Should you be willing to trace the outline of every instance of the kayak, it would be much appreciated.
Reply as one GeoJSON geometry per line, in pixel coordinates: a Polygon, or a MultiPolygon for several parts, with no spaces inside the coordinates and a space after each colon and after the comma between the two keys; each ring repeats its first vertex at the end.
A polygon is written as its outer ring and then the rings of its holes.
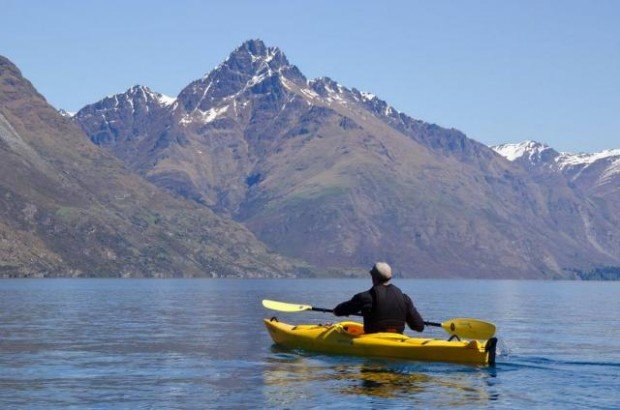
{"type": "Polygon", "coordinates": [[[279,322],[276,317],[264,320],[265,325],[275,343],[282,346],[323,353],[353,355],[369,357],[382,357],[422,361],[461,363],[481,365],[494,365],[497,339],[493,338],[484,341],[476,340],[445,340],[411,337],[397,333],[383,333],[363,334],[363,324],[349,321],[325,325],[309,324],[293,325],[279,322]]]}

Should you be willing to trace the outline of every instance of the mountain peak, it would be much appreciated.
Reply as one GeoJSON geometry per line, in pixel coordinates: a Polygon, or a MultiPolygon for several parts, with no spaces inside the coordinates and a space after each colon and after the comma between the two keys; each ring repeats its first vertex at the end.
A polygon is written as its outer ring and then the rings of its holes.
{"type": "Polygon", "coordinates": [[[165,106],[170,105],[177,99],[157,92],[152,91],[149,87],[142,85],[134,85],[126,91],[123,95],[133,100],[134,99],[144,100],[145,102],[154,101],[159,105],[165,106]]]}
{"type": "Polygon", "coordinates": [[[276,47],[268,47],[261,39],[253,39],[246,41],[236,48],[222,64],[223,65],[236,68],[245,73],[256,72],[264,68],[264,65],[268,65],[272,70],[276,70],[281,67],[289,66],[288,60],[282,51],[276,47]]]}
{"type": "Polygon", "coordinates": [[[558,156],[560,152],[558,152],[546,144],[531,140],[527,140],[519,143],[506,143],[491,147],[496,152],[510,161],[525,159],[529,162],[535,163],[540,162],[545,162],[558,156]]]}
{"type": "Polygon", "coordinates": [[[250,39],[245,41],[244,41],[241,46],[238,47],[238,49],[245,49],[252,53],[253,54],[262,54],[266,53],[267,47],[264,42],[260,39],[250,39]]]}
{"type": "Polygon", "coordinates": [[[68,117],[74,117],[83,122],[89,118],[97,118],[106,127],[111,127],[114,122],[118,121],[118,116],[123,115],[129,115],[129,117],[134,118],[136,113],[141,113],[148,116],[150,113],[161,110],[173,105],[176,99],[153,91],[145,85],[134,85],[121,94],[110,95],[95,103],[85,106],[75,114],[66,112],[62,110],[61,115],[68,117]]]}
{"type": "Polygon", "coordinates": [[[285,77],[292,82],[306,82],[305,78],[297,68],[289,63],[283,52],[278,47],[268,47],[262,40],[254,39],[245,42],[237,48],[217,67],[203,78],[193,82],[179,94],[179,100],[186,111],[192,112],[198,110],[205,112],[211,109],[214,102],[226,98],[230,98],[243,92],[258,87],[267,83],[272,83],[265,90],[281,87],[280,77],[285,77]]]}
{"type": "Polygon", "coordinates": [[[279,49],[275,47],[267,47],[263,41],[259,39],[250,39],[242,43],[233,53],[240,52],[246,52],[254,56],[261,56],[265,57],[271,52],[279,49]]]}
{"type": "Polygon", "coordinates": [[[137,84],[128,89],[126,92],[126,93],[130,93],[134,94],[139,93],[152,93],[152,92],[149,87],[143,85],[137,84]]]}
{"type": "Polygon", "coordinates": [[[39,94],[30,81],[23,77],[21,72],[17,66],[9,59],[0,55],[0,106],[9,100],[8,96],[12,96],[14,101],[18,96],[21,98],[28,99],[33,98],[41,102],[47,103],[44,97],[40,94],[39,94]]]}
{"type": "Polygon", "coordinates": [[[1,55],[0,56],[0,70],[5,71],[3,70],[8,70],[19,73],[21,76],[21,74],[18,68],[12,62],[12,61],[5,57],[1,55]]]}

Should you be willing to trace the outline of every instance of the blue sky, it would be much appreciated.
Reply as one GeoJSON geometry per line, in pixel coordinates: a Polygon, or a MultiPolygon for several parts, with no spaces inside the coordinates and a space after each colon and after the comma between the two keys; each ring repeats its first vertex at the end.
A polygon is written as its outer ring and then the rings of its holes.
{"type": "Polygon", "coordinates": [[[535,139],[565,151],[591,151],[620,147],[620,1],[428,1],[236,1],[216,2],[194,1],[32,1],[0,0],[0,54],[12,59],[52,105],[74,111],[109,94],[119,93],[137,83],[174,97],[186,84],[211,70],[245,39],[258,38],[278,47],[310,78],[328,76],[347,86],[373,92],[399,110],[426,121],[460,129],[478,141],[489,144],[535,139]]]}

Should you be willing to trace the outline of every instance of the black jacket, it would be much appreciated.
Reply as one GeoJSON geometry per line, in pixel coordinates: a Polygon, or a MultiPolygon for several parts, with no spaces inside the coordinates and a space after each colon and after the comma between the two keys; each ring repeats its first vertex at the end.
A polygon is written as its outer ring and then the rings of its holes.
{"type": "Polygon", "coordinates": [[[365,333],[372,333],[388,331],[402,333],[405,327],[405,322],[413,330],[420,332],[424,329],[424,323],[422,318],[415,308],[410,298],[397,287],[391,284],[387,285],[380,284],[374,286],[368,291],[356,294],[351,300],[339,304],[334,310],[335,316],[347,316],[352,314],[361,313],[364,318],[364,329],[365,333]]]}

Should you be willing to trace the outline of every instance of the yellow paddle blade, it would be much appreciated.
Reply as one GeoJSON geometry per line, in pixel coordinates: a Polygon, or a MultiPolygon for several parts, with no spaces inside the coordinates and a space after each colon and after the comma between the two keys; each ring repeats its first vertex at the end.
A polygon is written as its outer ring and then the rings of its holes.
{"type": "Polygon", "coordinates": [[[312,306],[308,305],[302,305],[289,303],[281,302],[270,300],[262,300],[262,305],[266,308],[272,310],[284,312],[299,312],[303,311],[312,310],[312,306]]]}
{"type": "Polygon", "coordinates": [[[494,324],[470,318],[455,318],[442,323],[441,324],[443,329],[447,332],[460,338],[484,340],[489,339],[494,336],[496,329],[494,324]]]}

